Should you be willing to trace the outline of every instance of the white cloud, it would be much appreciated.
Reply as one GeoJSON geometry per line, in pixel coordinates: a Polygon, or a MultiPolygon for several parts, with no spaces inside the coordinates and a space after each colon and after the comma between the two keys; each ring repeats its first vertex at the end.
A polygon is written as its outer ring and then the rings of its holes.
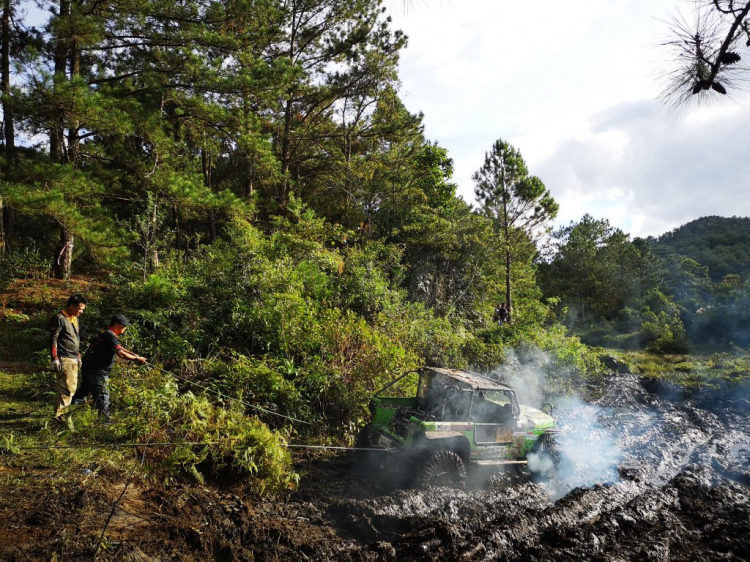
{"type": "Polygon", "coordinates": [[[560,224],[579,219],[586,212],[603,217],[632,234],[657,234],[705,214],[750,214],[742,199],[749,185],[741,164],[750,152],[739,126],[748,115],[742,104],[748,97],[674,118],[667,115],[655,100],[660,88],[656,78],[667,56],[656,46],[667,35],[666,16],[677,4],[677,0],[571,0],[530,4],[521,0],[443,0],[439,2],[413,0],[409,10],[393,9],[394,26],[405,30],[411,41],[403,55],[400,75],[406,104],[412,111],[425,111],[426,135],[448,149],[454,160],[459,193],[468,201],[473,201],[472,173],[481,166],[485,153],[497,138],[507,139],[520,149],[533,173],[541,177],[561,204],[560,224]]]}
{"type": "Polygon", "coordinates": [[[575,220],[587,211],[599,218],[606,218],[635,235],[656,235],[704,215],[750,215],[750,201],[746,196],[750,183],[750,170],[746,165],[750,151],[744,137],[745,125],[750,117],[750,109],[718,113],[709,120],[667,120],[659,104],[653,99],[619,105],[592,117],[591,137],[584,140],[570,140],[560,143],[555,153],[537,164],[536,171],[544,178],[554,178],[555,185],[547,184],[556,193],[561,193],[562,219],[575,220]],[[602,139],[615,133],[625,142],[623,146],[609,145],[602,139]],[[626,201],[628,212],[623,215],[622,206],[626,201]]]}

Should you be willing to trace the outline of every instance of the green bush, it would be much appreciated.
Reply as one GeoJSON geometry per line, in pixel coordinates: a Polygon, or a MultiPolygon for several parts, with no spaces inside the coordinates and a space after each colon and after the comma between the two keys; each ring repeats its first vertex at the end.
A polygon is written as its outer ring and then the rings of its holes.
{"type": "Polygon", "coordinates": [[[13,361],[24,360],[37,363],[41,367],[49,362],[49,333],[47,328],[49,320],[48,315],[40,314],[30,317],[20,313],[14,313],[0,316],[0,359],[13,361]]]}
{"type": "Polygon", "coordinates": [[[348,248],[343,255],[342,269],[336,280],[336,305],[340,308],[348,309],[370,320],[379,312],[397,306],[403,300],[404,296],[392,287],[389,272],[400,257],[395,248],[389,248],[377,243],[372,243],[362,247],[348,248]]]}
{"type": "Polygon", "coordinates": [[[22,249],[8,252],[0,252],[0,288],[7,287],[12,280],[21,278],[42,279],[49,275],[51,268],[49,258],[43,257],[40,251],[36,247],[30,246],[22,249]]]}
{"type": "Polygon", "coordinates": [[[388,382],[398,374],[416,367],[420,361],[416,354],[409,351],[409,347],[378,325],[372,326],[352,312],[332,309],[325,312],[321,318],[322,340],[319,366],[313,371],[318,375],[305,382],[306,392],[335,429],[337,422],[346,425],[359,424],[363,418],[370,395],[388,382]],[[320,380],[322,372],[327,374],[327,381],[320,380]]]}
{"type": "Polygon", "coordinates": [[[400,301],[382,312],[374,319],[374,326],[380,333],[403,346],[405,350],[409,350],[426,364],[442,366],[461,367],[467,364],[462,352],[463,346],[472,336],[461,323],[454,321],[449,317],[436,317],[433,311],[419,303],[400,301]]]}
{"type": "Polygon", "coordinates": [[[160,372],[148,371],[135,385],[122,378],[113,393],[123,412],[125,435],[142,442],[163,442],[176,443],[173,447],[164,449],[161,455],[152,456],[151,460],[179,472],[192,475],[200,480],[207,474],[233,474],[238,477],[252,477],[248,482],[259,492],[280,490],[296,485],[297,477],[291,470],[291,458],[281,434],[271,430],[256,417],[248,417],[242,404],[230,400],[218,405],[205,396],[197,395],[190,391],[180,393],[174,380],[160,372]]]}
{"type": "Polygon", "coordinates": [[[582,343],[578,337],[569,335],[566,328],[560,324],[552,324],[547,326],[539,326],[503,327],[503,334],[507,346],[511,347],[522,353],[526,350],[537,349],[546,353],[550,357],[550,362],[545,368],[548,376],[555,376],[561,374],[584,377],[598,375],[604,370],[602,365],[593,349],[582,343]]]}
{"type": "Polygon", "coordinates": [[[670,316],[663,310],[655,319],[645,321],[642,328],[643,336],[646,343],[646,350],[655,353],[686,353],[689,349],[686,331],[679,316],[678,315],[670,316]]]}
{"type": "MultiPolygon", "coordinates": [[[[472,337],[467,339],[463,346],[462,351],[471,369],[482,372],[493,368],[505,361],[505,349],[500,339],[485,340],[481,337],[472,337]]],[[[497,329],[492,329],[491,331],[497,331],[497,329]]]]}
{"type": "MultiPolygon", "coordinates": [[[[234,355],[223,360],[213,359],[200,364],[200,378],[218,393],[237,398],[274,413],[310,420],[311,414],[308,404],[295,384],[295,380],[300,374],[291,362],[277,362],[269,358],[264,359],[239,355],[234,355]]],[[[260,414],[271,426],[283,425],[287,422],[282,418],[260,414]]],[[[249,414],[255,413],[249,410],[249,414]]]]}
{"type": "Polygon", "coordinates": [[[544,328],[536,328],[525,341],[540,348],[551,356],[555,368],[567,369],[581,376],[591,376],[601,374],[603,368],[594,350],[581,342],[579,338],[568,335],[566,329],[562,325],[557,324],[544,328]]]}

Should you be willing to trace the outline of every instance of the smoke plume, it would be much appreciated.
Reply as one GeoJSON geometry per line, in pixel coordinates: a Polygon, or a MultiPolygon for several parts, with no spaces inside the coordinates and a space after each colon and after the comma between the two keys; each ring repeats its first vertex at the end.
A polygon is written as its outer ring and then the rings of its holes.
{"type": "Polygon", "coordinates": [[[555,394],[557,384],[550,384],[548,373],[554,373],[555,382],[566,378],[566,373],[560,373],[551,358],[540,349],[529,349],[522,352],[510,352],[505,363],[492,373],[493,378],[499,378],[514,388],[520,404],[538,408],[544,402],[553,403],[553,415],[561,432],[553,439],[557,449],[550,453],[528,455],[528,469],[539,477],[555,500],[575,488],[619,481],[618,467],[621,457],[621,452],[615,437],[600,421],[607,414],[601,407],[587,402],[575,394],[555,394]]]}

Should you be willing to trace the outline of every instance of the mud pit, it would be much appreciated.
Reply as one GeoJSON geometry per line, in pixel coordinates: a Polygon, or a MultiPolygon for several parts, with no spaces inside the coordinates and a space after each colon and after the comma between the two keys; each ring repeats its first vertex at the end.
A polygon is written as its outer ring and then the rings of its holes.
{"type": "MultiPolygon", "coordinates": [[[[348,455],[299,457],[298,468],[303,474],[300,490],[274,499],[256,500],[236,490],[217,490],[184,485],[149,489],[135,488],[108,532],[110,543],[99,559],[124,560],[562,560],[750,560],[750,407],[747,390],[742,396],[718,391],[687,392],[665,384],[644,382],[632,375],[613,375],[604,387],[590,389],[587,400],[559,407],[556,416],[573,434],[568,469],[561,477],[536,482],[523,474],[476,475],[465,492],[442,489],[422,491],[389,489],[363,482],[352,475],[348,455]]],[[[99,531],[118,489],[61,492],[57,505],[65,505],[68,524],[56,529],[49,506],[40,505],[37,512],[23,514],[15,525],[22,548],[15,548],[9,540],[1,540],[0,558],[11,560],[50,560],[52,552],[62,560],[91,559],[91,538],[99,531]]]]}

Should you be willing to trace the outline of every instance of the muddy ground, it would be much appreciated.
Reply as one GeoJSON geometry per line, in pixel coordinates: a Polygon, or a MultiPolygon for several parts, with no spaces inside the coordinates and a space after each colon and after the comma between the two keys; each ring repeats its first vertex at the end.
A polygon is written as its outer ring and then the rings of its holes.
{"type": "Polygon", "coordinates": [[[13,497],[13,490],[3,490],[0,514],[0,560],[93,560],[95,547],[111,515],[98,560],[261,560],[265,561],[338,560],[522,560],[526,561],[621,560],[750,560],[750,404],[747,392],[710,391],[690,392],[661,383],[648,382],[631,375],[612,375],[603,386],[589,389],[587,400],[560,404],[556,414],[571,436],[565,469],[559,477],[533,479],[525,472],[473,475],[465,491],[434,489],[423,491],[390,489],[386,482],[366,482],[353,475],[349,454],[298,454],[296,468],[304,474],[298,491],[262,500],[245,494],[239,488],[202,486],[186,483],[133,481],[122,494],[128,476],[111,469],[96,471],[71,487],[45,484],[49,476],[29,469],[29,477],[39,482],[21,497],[13,497]],[[112,505],[123,495],[112,516],[112,505]]]}

